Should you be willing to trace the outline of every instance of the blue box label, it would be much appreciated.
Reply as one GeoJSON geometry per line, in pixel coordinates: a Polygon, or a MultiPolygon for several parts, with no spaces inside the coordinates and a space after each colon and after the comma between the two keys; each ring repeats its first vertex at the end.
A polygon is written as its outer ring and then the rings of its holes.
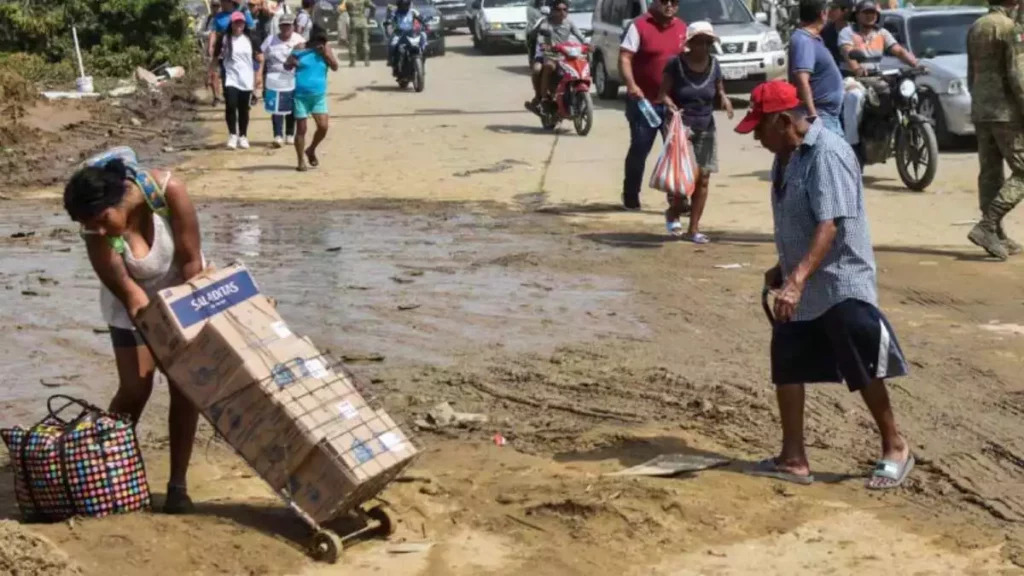
{"type": "Polygon", "coordinates": [[[193,291],[191,295],[181,297],[170,305],[173,314],[182,327],[186,329],[196,324],[212,317],[259,294],[258,290],[252,277],[247,270],[241,270],[224,279],[197,290],[193,291]]]}

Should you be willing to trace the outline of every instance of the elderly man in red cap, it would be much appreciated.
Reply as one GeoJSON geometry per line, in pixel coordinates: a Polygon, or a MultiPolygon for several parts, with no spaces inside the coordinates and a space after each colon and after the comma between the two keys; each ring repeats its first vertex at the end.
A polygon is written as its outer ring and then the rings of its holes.
{"type": "Polygon", "coordinates": [[[841,136],[825,128],[822,122],[808,118],[794,86],[782,80],[759,84],[752,93],[749,112],[736,128],[738,133],[750,133],[776,156],[772,171],[772,203],[778,264],[765,273],[766,286],[776,291],[771,352],[772,379],[775,383],[784,439],[780,455],[760,461],[750,473],[802,484],[814,482],[804,444],[803,420],[806,383],[845,382],[850,390],[860,392],[881,434],[882,453],[865,486],[871,489],[890,489],[901,485],[915,464],[912,452],[898,431],[884,380],[907,374],[907,365],[893,330],[878,307],[875,263],[864,206],[863,186],[855,153],[841,136]]]}

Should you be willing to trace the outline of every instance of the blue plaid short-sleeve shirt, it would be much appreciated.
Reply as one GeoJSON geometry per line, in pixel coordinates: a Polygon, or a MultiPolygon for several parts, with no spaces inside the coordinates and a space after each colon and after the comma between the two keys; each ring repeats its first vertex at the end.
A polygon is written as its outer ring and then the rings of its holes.
{"type": "Polygon", "coordinates": [[[788,277],[810,250],[817,225],[825,220],[836,220],[837,232],[834,244],[816,272],[808,279],[793,319],[797,321],[813,320],[844,300],[855,299],[877,306],[876,266],[864,206],[863,186],[859,166],[854,152],[842,137],[824,128],[820,122],[813,122],[802,143],[784,167],[777,156],[772,169],[773,183],[772,203],[774,222],[774,238],[783,274],[788,277]]]}

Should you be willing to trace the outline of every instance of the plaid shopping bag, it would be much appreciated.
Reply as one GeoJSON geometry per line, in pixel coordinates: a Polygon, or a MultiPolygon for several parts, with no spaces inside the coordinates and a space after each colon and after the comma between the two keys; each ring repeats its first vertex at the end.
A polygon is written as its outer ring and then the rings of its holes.
{"type": "Polygon", "coordinates": [[[694,192],[696,185],[696,165],[694,152],[680,113],[675,112],[669,121],[664,147],[655,165],[649,184],[651,188],[661,191],[673,196],[684,195],[689,198],[694,192]]]}
{"type": "Polygon", "coordinates": [[[0,430],[0,435],[8,448],[15,477],[15,489],[18,506],[26,521],[58,521],[74,516],[102,517],[111,514],[147,509],[150,505],[150,494],[141,453],[131,420],[126,416],[111,414],[81,400],[62,395],[54,395],[47,401],[48,415],[36,425],[27,429],[19,427],[0,430]],[[76,418],[65,420],[60,414],[72,405],[82,409],[76,418]],[[64,405],[54,410],[54,401],[64,401],[64,405]]]}

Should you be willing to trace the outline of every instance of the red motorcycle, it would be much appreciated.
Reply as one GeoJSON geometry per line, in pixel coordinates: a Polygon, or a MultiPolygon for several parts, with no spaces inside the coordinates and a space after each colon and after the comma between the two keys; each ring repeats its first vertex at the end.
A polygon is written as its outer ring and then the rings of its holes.
{"type": "Polygon", "coordinates": [[[556,72],[558,81],[553,100],[542,105],[539,114],[543,127],[548,130],[554,130],[562,120],[572,119],[577,135],[585,136],[590,132],[593,122],[593,105],[590,90],[592,81],[588,56],[590,46],[573,43],[563,43],[553,47],[554,52],[562,56],[557,62],[556,72]]]}

